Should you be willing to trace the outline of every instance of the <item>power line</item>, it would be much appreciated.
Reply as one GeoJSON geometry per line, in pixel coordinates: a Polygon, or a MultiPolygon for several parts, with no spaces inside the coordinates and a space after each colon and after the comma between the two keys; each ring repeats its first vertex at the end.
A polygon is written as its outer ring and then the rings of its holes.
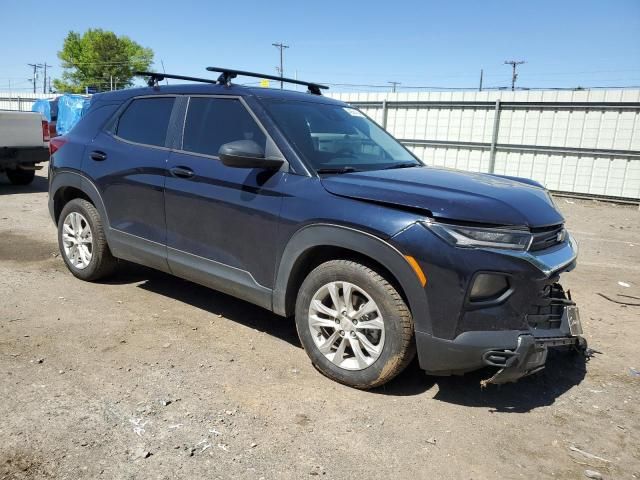
{"type": "Polygon", "coordinates": [[[515,83],[518,76],[516,72],[516,70],[517,66],[526,63],[525,61],[521,60],[519,61],[511,60],[509,61],[505,61],[504,64],[512,65],[512,73],[511,90],[514,91],[515,89],[515,83]]]}
{"type": "MultiPolygon", "coordinates": [[[[282,42],[278,42],[280,43],[272,43],[273,46],[279,49],[280,53],[280,66],[278,70],[280,75],[281,79],[284,77],[283,66],[283,50],[290,47],[282,42]]],[[[280,83],[280,88],[283,89],[283,80],[281,80],[280,83]]]]}

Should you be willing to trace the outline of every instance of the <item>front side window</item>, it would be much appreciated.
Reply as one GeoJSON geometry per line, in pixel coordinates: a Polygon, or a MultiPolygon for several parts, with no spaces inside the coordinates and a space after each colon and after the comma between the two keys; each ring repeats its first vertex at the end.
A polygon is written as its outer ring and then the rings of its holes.
{"type": "Polygon", "coordinates": [[[257,143],[264,152],[266,145],[266,136],[241,102],[237,99],[210,98],[200,97],[191,97],[185,123],[182,150],[217,157],[221,146],[228,143],[240,140],[251,140],[257,143]]]}
{"type": "Polygon", "coordinates": [[[132,101],[119,118],[116,127],[116,135],[121,138],[132,142],[149,145],[158,146],[165,146],[165,142],[170,118],[174,102],[174,97],[160,97],[158,98],[140,98],[132,101]]]}
{"type": "Polygon", "coordinates": [[[270,114],[293,146],[317,172],[363,171],[418,166],[423,165],[395,139],[356,109],[339,105],[298,101],[265,100],[264,104],[270,114]]]}

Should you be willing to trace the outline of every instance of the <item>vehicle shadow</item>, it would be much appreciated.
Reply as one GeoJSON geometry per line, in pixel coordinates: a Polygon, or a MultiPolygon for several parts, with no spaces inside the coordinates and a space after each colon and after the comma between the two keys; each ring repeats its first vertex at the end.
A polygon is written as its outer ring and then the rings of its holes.
{"type": "Polygon", "coordinates": [[[48,178],[42,176],[36,175],[32,183],[28,185],[12,185],[5,174],[0,174],[0,195],[25,194],[48,192],[48,178]]]}
{"type": "MultiPolygon", "coordinates": [[[[465,406],[487,408],[492,412],[524,413],[540,407],[552,405],[559,397],[582,381],[586,374],[586,360],[582,355],[568,351],[551,351],[548,356],[546,368],[542,372],[510,384],[481,386],[481,381],[491,377],[496,369],[485,369],[459,376],[439,377],[426,375],[420,368],[416,359],[390,383],[369,391],[374,394],[392,396],[417,396],[437,387],[433,400],[465,406]]],[[[118,285],[137,283],[139,288],[174,299],[215,315],[221,315],[230,320],[273,336],[285,341],[296,348],[302,348],[298,338],[294,322],[246,302],[216,291],[153,269],[123,261],[116,275],[102,283],[118,285]]]]}
{"type": "Polygon", "coordinates": [[[171,298],[205,311],[215,316],[220,315],[230,320],[273,336],[285,341],[295,347],[301,348],[296,329],[295,324],[292,320],[281,317],[262,308],[217,291],[150,268],[123,261],[119,266],[117,274],[102,282],[108,284],[122,284],[139,283],[138,287],[151,292],[171,298]]]}
{"type": "Polygon", "coordinates": [[[489,408],[491,412],[517,413],[525,413],[537,408],[551,405],[562,395],[573,387],[581,383],[586,374],[586,359],[580,353],[564,350],[551,350],[548,356],[546,368],[541,372],[513,383],[481,387],[481,381],[490,378],[497,370],[488,368],[460,376],[438,377],[425,375],[415,362],[404,372],[387,385],[375,390],[379,394],[402,396],[417,395],[437,385],[438,390],[434,396],[434,400],[465,406],[489,408]]]}

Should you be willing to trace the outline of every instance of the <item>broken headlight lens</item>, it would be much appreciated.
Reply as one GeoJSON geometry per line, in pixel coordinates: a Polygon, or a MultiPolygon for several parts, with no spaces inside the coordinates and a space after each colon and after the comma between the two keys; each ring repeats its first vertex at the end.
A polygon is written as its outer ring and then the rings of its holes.
{"type": "Polygon", "coordinates": [[[433,222],[423,222],[424,225],[442,239],[455,246],[466,248],[495,248],[524,251],[528,249],[532,240],[532,234],[526,231],[500,228],[469,227],[433,222]]]}

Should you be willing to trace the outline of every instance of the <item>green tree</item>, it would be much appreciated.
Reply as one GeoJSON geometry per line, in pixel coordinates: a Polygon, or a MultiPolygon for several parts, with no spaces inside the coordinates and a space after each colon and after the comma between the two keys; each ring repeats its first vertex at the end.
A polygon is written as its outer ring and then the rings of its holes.
{"type": "Polygon", "coordinates": [[[134,72],[140,70],[147,70],[153,61],[153,51],[149,48],[145,48],[126,36],[118,36],[113,32],[100,29],[89,29],[83,35],[71,30],[64,41],[62,50],[58,52],[58,56],[62,63],[63,72],[60,79],[54,80],[55,89],[60,92],[83,93],[87,87],[93,87],[100,91],[110,90],[113,81],[114,88],[121,88],[131,86],[133,82],[134,72]]]}

